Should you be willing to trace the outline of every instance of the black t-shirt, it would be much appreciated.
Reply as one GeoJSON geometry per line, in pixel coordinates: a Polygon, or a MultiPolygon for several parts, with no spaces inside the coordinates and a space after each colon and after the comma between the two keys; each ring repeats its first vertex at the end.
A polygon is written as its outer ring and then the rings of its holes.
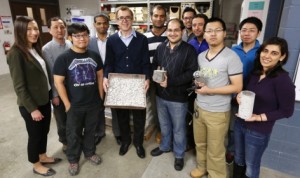
{"type": "Polygon", "coordinates": [[[70,101],[72,107],[88,107],[97,104],[101,102],[98,89],[97,76],[97,71],[102,70],[103,66],[100,56],[96,53],[92,51],[88,50],[84,53],[77,53],[70,49],[59,55],[54,65],[53,72],[54,75],[65,76],[65,85],[67,92],[68,97],[70,101]]]}

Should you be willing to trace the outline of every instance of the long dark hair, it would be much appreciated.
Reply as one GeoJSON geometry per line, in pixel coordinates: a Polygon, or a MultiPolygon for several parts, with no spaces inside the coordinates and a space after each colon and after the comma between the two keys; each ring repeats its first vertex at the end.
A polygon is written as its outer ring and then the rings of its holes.
{"type": "Polygon", "coordinates": [[[278,37],[271,37],[271,38],[265,41],[256,52],[256,57],[254,62],[254,66],[253,73],[257,75],[262,75],[263,73],[263,66],[261,65],[260,58],[260,53],[265,49],[267,45],[275,45],[279,46],[280,52],[281,52],[281,56],[285,55],[285,58],[281,61],[280,61],[272,68],[267,71],[266,72],[266,76],[273,77],[277,76],[277,74],[281,72],[285,72],[285,71],[282,66],[287,62],[289,55],[288,44],[286,40],[282,38],[278,37]]]}
{"type": "MultiPolygon", "coordinates": [[[[28,44],[27,35],[27,30],[29,22],[36,21],[32,18],[27,16],[21,16],[17,18],[14,23],[14,37],[15,41],[13,45],[14,46],[19,49],[20,49],[22,53],[23,53],[27,56],[26,60],[31,60],[30,54],[28,48],[29,48],[28,44]]],[[[41,40],[40,37],[38,37],[37,42],[31,45],[37,51],[40,56],[42,56],[41,50],[42,46],[41,40]]]]}

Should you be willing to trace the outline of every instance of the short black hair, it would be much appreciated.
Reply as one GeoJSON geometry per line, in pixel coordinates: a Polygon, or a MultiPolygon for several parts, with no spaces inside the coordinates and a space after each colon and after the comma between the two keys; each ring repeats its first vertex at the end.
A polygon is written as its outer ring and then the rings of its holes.
{"type": "Polygon", "coordinates": [[[166,17],[166,13],[167,13],[165,8],[161,5],[155,5],[150,12],[150,15],[153,16],[153,13],[154,9],[163,10],[165,14],[166,17]]]}
{"type": "Polygon", "coordinates": [[[171,21],[175,21],[180,24],[181,31],[182,30],[186,29],[185,28],[183,21],[177,18],[173,18],[173,19],[168,20],[166,26],[168,29],[168,26],[171,21]]]}
{"type": "Polygon", "coordinates": [[[104,13],[101,13],[95,16],[94,17],[94,23],[96,23],[96,19],[99,17],[103,17],[107,22],[108,24],[110,20],[110,19],[108,15],[104,13]]]}
{"type": "Polygon", "coordinates": [[[51,22],[53,21],[56,21],[61,20],[64,24],[66,28],[66,22],[60,17],[57,16],[55,17],[50,18],[47,22],[47,26],[50,30],[51,26],[51,22]]]}
{"type": "Polygon", "coordinates": [[[182,19],[184,15],[186,12],[191,12],[195,15],[194,16],[197,14],[195,10],[194,9],[190,7],[187,7],[183,10],[182,15],[182,19]]]}
{"type": "Polygon", "coordinates": [[[72,24],[68,26],[67,33],[68,31],[68,36],[72,36],[72,34],[81,33],[79,32],[84,32],[86,31],[89,35],[90,33],[90,32],[87,26],[85,25],[87,24],[81,23],[72,23],[72,24]]]}
{"type": "Polygon", "coordinates": [[[193,19],[197,18],[201,18],[205,20],[204,21],[206,24],[208,20],[208,17],[204,14],[196,14],[193,19]]]}
{"type": "Polygon", "coordinates": [[[209,19],[208,20],[205,24],[204,26],[204,30],[206,30],[206,27],[208,23],[218,22],[221,23],[223,30],[224,31],[226,31],[226,25],[224,21],[225,20],[220,19],[222,18],[213,17],[209,19]]]}
{"type": "Polygon", "coordinates": [[[239,29],[241,30],[244,25],[244,24],[249,23],[253,24],[257,27],[258,31],[261,31],[263,26],[262,22],[259,18],[255,17],[249,17],[245,19],[239,24],[239,29]]]}

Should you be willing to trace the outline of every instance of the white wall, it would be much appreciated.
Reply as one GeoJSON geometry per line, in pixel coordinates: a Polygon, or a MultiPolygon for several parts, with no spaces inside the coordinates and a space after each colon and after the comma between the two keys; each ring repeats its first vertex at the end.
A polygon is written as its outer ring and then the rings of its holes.
{"type": "MultiPolygon", "coordinates": [[[[7,64],[6,61],[6,56],[4,52],[3,46],[3,42],[5,41],[9,41],[12,46],[14,40],[13,38],[13,34],[11,35],[4,35],[4,30],[2,29],[0,29],[0,75],[7,74],[9,73],[9,69],[7,64]]],[[[0,16],[11,16],[11,13],[8,0],[1,0],[0,12],[0,16]]]]}
{"type": "Polygon", "coordinates": [[[67,16],[66,12],[67,12],[66,8],[79,9],[85,10],[84,11],[84,15],[89,15],[93,16],[99,13],[99,3],[97,3],[101,0],[59,0],[60,12],[62,18],[64,18],[67,16]]]}

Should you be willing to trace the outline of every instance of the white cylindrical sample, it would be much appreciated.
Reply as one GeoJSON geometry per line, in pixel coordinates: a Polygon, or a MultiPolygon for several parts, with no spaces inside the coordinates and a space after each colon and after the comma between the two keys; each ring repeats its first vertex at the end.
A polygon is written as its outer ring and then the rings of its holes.
{"type": "Polygon", "coordinates": [[[254,102],[255,98],[255,94],[254,92],[245,90],[241,92],[241,102],[239,106],[238,114],[240,118],[245,119],[247,119],[251,117],[253,113],[254,102]]]}

